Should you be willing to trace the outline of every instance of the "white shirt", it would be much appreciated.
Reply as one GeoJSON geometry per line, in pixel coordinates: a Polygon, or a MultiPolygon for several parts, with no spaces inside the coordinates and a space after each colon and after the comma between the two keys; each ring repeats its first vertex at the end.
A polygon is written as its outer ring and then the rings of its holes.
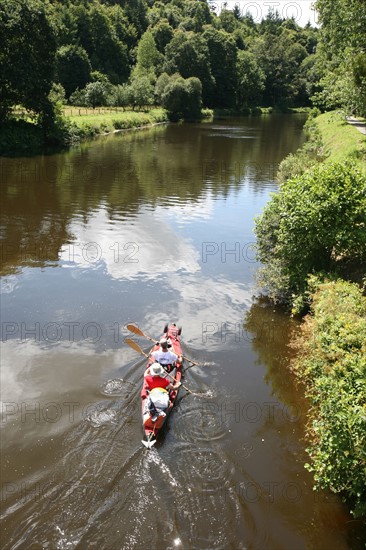
{"type": "Polygon", "coordinates": [[[179,358],[176,354],[169,351],[164,352],[160,349],[155,351],[151,354],[154,359],[154,360],[163,365],[173,364],[179,358]]]}

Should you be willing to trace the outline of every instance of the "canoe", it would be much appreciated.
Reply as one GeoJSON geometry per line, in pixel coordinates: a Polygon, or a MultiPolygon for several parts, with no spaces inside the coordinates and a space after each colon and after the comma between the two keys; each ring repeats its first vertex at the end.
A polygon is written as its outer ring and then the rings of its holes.
{"type": "MultiPolygon", "coordinates": [[[[176,401],[179,389],[170,391],[169,396],[169,405],[166,411],[166,416],[158,416],[154,422],[153,418],[148,409],[146,400],[148,396],[148,389],[144,378],[141,392],[142,404],[142,421],[145,440],[142,441],[147,448],[151,448],[155,443],[159,433],[160,433],[176,401]]],[[[180,338],[181,329],[174,323],[173,324],[165,326],[163,334],[160,338],[166,338],[168,341],[169,350],[176,354],[178,356],[182,355],[182,351],[181,347],[180,338]]],[[[174,368],[169,374],[174,377],[177,381],[181,382],[183,363],[174,368]]],[[[155,344],[150,351],[149,358],[146,365],[146,369],[154,362],[150,357],[152,352],[159,349],[159,345],[155,344]]],[[[174,380],[169,380],[174,384],[174,380]]],[[[169,379],[168,375],[165,376],[169,379]]]]}

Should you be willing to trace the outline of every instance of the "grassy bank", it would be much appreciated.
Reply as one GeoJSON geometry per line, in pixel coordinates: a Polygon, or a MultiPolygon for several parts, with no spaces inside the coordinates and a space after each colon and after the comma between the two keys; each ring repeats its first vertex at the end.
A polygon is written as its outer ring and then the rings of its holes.
{"type": "Polygon", "coordinates": [[[82,139],[119,130],[147,126],[168,121],[167,115],[165,110],[161,108],[150,109],[149,111],[136,112],[134,111],[116,111],[116,109],[107,109],[103,108],[101,113],[97,108],[95,111],[91,110],[80,109],[81,114],[78,114],[78,109],[66,109],[67,118],[76,129],[76,134],[82,139]]]}
{"type": "Polygon", "coordinates": [[[354,127],[347,123],[343,115],[339,111],[334,111],[320,114],[316,108],[310,111],[308,119],[304,126],[304,131],[306,136],[306,140],[303,146],[294,154],[290,154],[281,162],[277,176],[280,184],[291,178],[299,176],[319,163],[352,162],[357,169],[366,174],[366,137],[354,127]]]}
{"type": "MultiPolygon", "coordinates": [[[[117,131],[151,126],[155,124],[169,122],[168,113],[164,108],[151,108],[142,111],[126,110],[122,108],[103,107],[99,108],[71,107],[67,106],[62,109],[62,117],[60,117],[52,135],[45,141],[41,128],[26,113],[16,116],[5,124],[0,131],[0,155],[7,156],[16,156],[37,154],[48,148],[64,148],[76,144],[82,140],[117,131]]],[[[201,109],[201,119],[210,119],[213,115],[213,109],[201,109]]]]}
{"type": "Polygon", "coordinates": [[[312,314],[307,316],[301,330],[293,344],[298,350],[297,357],[293,364],[294,373],[306,384],[308,397],[312,404],[308,420],[308,433],[310,444],[308,450],[311,462],[305,466],[314,473],[315,487],[329,489],[343,496],[350,503],[353,514],[357,517],[366,515],[366,299],[357,285],[340,280],[323,282],[319,279],[312,277],[310,283],[312,298],[312,314]]]}
{"type": "Polygon", "coordinates": [[[314,122],[319,130],[326,156],[324,162],[343,162],[348,160],[353,161],[357,164],[360,169],[366,172],[366,136],[360,132],[346,121],[341,113],[337,111],[333,111],[322,114],[316,118],[314,122]]]}

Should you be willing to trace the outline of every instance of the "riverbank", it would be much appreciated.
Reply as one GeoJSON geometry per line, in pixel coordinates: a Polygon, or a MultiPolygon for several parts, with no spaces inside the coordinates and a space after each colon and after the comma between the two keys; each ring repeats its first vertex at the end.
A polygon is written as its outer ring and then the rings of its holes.
{"type": "Polygon", "coordinates": [[[298,334],[293,338],[292,345],[297,351],[297,356],[292,365],[293,371],[298,379],[305,383],[307,397],[312,405],[308,414],[308,436],[310,443],[307,450],[312,461],[304,466],[314,474],[315,488],[320,489],[328,489],[343,496],[349,503],[355,517],[366,516],[366,359],[366,299],[358,285],[341,280],[320,279],[312,277],[310,283],[312,307],[311,314],[307,316],[298,334]]]}
{"type": "Polygon", "coordinates": [[[325,163],[334,162],[340,162],[351,161],[356,163],[359,169],[366,173],[366,137],[361,133],[354,126],[350,125],[346,118],[338,111],[330,111],[322,114],[314,119],[315,124],[319,130],[324,149],[326,154],[324,160],[325,163]]]}
{"type": "Polygon", "coordinates": [[[103,108],[101,113],[99,108],[94,111],[74,108],[65,110],[66,118],[76,130],[76,134],[79,140],[92,138],[98,135],[103,135],[117,131],[151,126],[160,123],[167,123],[168,119],[167,112],[162,108],[156,108],[145,111],[136,112],[131,110],[127,111],[103,108]],[[86,110],[86,114],[82,113],[86,110]]]}
{"type": "Polygon", "coordinates": [[[293,313],[309,310],[298,333],[292,335],[291,347],[297,349],[297,356],[291,365],[296,378],[305,384],[305,393],[311,405],[307,420],[307,435],[309,463],[304,466],[313,473],[315,489],[328,489],[344,498],[355,517],[364,517],[366,513],[366,343],[366,299],[363,294],[365,290],[366,254],[366,138],[338,112],[329,112],[318,115],[313,111],[306,124],[307,141],[301,149],[284,159],[280,166],[279,175],[281,186],[276,199],[267,205],[267,234],[259,236],[263,245],[264,241],[283,253],[276,257],[268,255],[266,269],[269,273],[272,265],[289,267],[295,255],[295,262],[292,275],[298,274],[302,259],[306,256],[306,264],[298,282],[301,293],[293,302],[293,313]],[[277,227],[271,218],[278,205],[282,205],[277,227]],[[323,261],[329,253],[329,261],[323,261]]]}
{"type": "Polygon", "coordinates": [[[62,112],[52,133],[45,142],[42,128],[25,115],[21,118],[15,118],[4,124],[0,131],[0,155],[7,156],[35,155],[48,150],[67,148],[84,140],[93,138],[99,135],[103,135],[117,131],[151,126],[160,123],[168,123],[168,117],[166,111],[161,108],[153,108],[146,111],[126,111],[119,108],[104,108],[98,109],[73,108],[65,107],[62,112]]]}
{"type": "Polygon", "coordinates": [[[343,114],[338,111],[332,111],[321,114],[316,108],[309,112],[308,119],[304,126],[306,138],[304,145],[293,154],[288,155],[280,164],[277,176],[279,183],[301,175],[320,163],[327,164],[337,162],[352,162],[357,169],[366,174],[366,138],[353,126],[349,124],[343,114]]]}
{"type": "MultiPolygon", "coordinates": [[[[162,108],[151,108],[142,111],[128,110],[112,107],[103,107],[94,109],[82,107],[68,107],[64,107],[52,133],[45,142],[42,128],[33,121],[25,114],[11,120],[4,124],[0,131],[0,156],[29,156],[56,149],[68,148],[84,140],[91,139],[98,136],[125,130],[142,128],[170,122],[167,111],[162,108]]],[[[214,110],[208,109],[201,109],[201,120],[212,118],[214,110]]]]}

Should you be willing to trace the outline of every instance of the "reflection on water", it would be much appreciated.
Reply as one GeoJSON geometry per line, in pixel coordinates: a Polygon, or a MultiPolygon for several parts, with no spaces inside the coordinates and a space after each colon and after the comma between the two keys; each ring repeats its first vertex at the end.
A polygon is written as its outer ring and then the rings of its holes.
{"type": "MultiPolygon", "coordinates": [[[[292,326],[286,317],[253,299],[256,269],[253,218],[260,213],[275,185],[274,178],[279,161],[301,144],[302,115],[234,119],[202,124],[167,125],[105,137],[62,154],[43,157],[1,160],[2,200],[1,250],[2,362],[1,370],[2,440],[2,489],[1,548],[101,548],[105,549],[176,548],[209,549],[272,548],[361,548],[362,526],[351,520],[338,498],[327,493],[314,495],[311,475],[302,468],[306,458],[303,439],[306,408],[286,369],[289,353],[285,345],[292,326]],[[131,321],[158,339],[167,320],[183,325],[184,352],[202,364],[186,369],[184,384],[208,398],[194,396],[182,390],[160,440],[150,453],[141,445],[140,386],[144,362],[124,342],[131,321]]],[[[150,343],[140,338],[139,343],[147,352],[150,343]]]]}

